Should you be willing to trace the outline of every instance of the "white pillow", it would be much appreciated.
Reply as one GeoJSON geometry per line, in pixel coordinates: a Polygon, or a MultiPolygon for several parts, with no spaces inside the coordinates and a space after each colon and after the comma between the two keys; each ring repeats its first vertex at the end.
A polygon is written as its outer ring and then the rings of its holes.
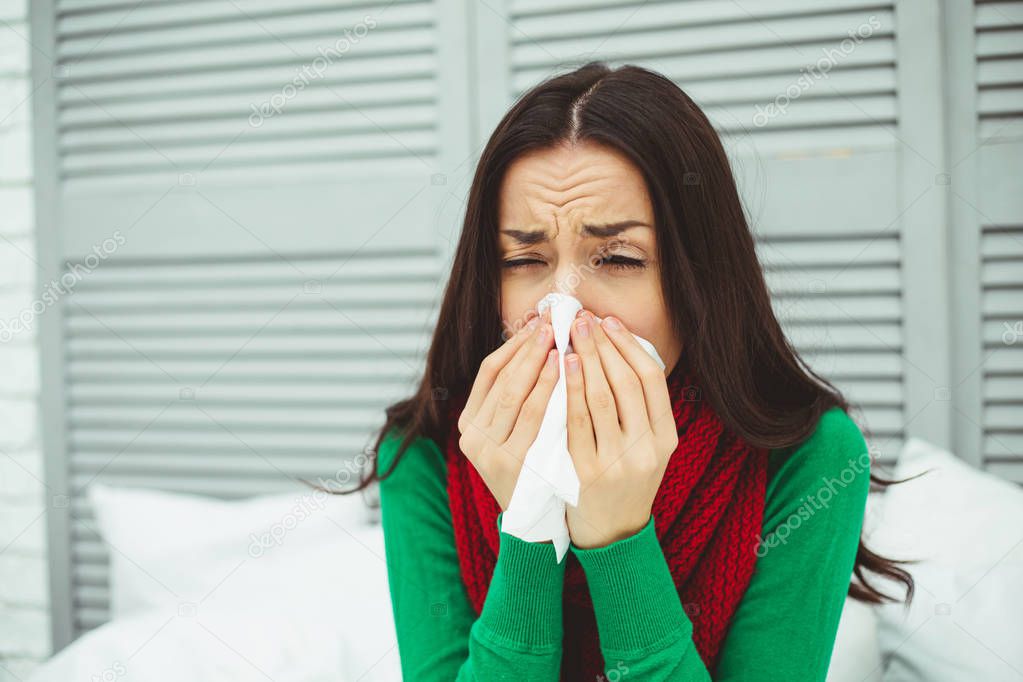
{"type": "MultiPolygon", "coordinates": [[[[353,679],[372,669],[365,679],[392,679],[397,661],[387,660],[396,643],[388,587],[383,537],[380,527],[369,522],[370,514],[359,495],[331,495],[303,487],[292,493],[230,501],[156,490],[116,488],[96,483],[88,489],[100,535],[110,547],[111,616],[115,619],[158,611],[166,618],[203,619],[204,614],[223,614],[249,609],[253,604],[266,605],[280,628],[292,627],[300,618],[320,624],[348,650],[342,663],[353,679]]],[[[309,651],[308,655],[325,664],[327,652],[309,651]]]]}
{"type": "MultiPolygon", "coordinates": [[[[362,501],[356,496],[334,496],[304,488],[288,494],[262,496],[234,501],[147,489],[117,488],[95,483],[88,489],[100,535],[110,549],[111,595],[111,617],[119,617],[169,602],[198,602],[220,597],[241,581],[268,578],[268,573],[298,554],[325,548],[331,550],[364,534],[368,527],[362,501]]],[[[378,558],[357,544],[350,545],[352,552],[378,558]]]]}
{"type": "Polygon", "coordinates": [[[847,597],[844,605],[826,678],[827,682],[880,682],[882,668],[877,638],[877,619],[872,607],[866,603],[847,597]]]}
{"type": "Polygon", "coordinates": [[[922,560],[908,568],[916,581],[916,592],[911,609],[899,604],[877,607],[880,649],[887,664],[884,680],[925,680],[932,682],[1020,680],[1023,676],[1023,506],[1023,492],[1017,486],[973,468],[951,454],[916,438],[909,440],[904,446],[893,478],[902,479],[927,470],[934,470],[916,479],[889,487],[880,511],[881,518],[868,538],[873,549],[886,557],[922,560]]]}

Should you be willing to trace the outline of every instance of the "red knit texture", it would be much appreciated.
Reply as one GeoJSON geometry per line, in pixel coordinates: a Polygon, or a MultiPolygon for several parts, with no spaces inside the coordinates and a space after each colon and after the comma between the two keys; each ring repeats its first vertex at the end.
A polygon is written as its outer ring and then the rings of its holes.
{"type": "MultiPolygon", "coordinates": [[[[708,670],[713,671],[732,617],[752,577],[763,516],[767,471],[767,450],[753,448],[726,429],[709,403],[701,398],[694,374],[683,369],[670,375],[667,382],[680,443],[670,459],[652,507],[657,537],[670,570],[682,605],[693,626],[693,641],[708,670]]],[[[474,610],[480,614],[490,584],[499,547],[498,517],[500,506],[470,461],[460,450],[457,420],[466,399],[456,399],[449,413],[450,425],[446,447],[449,497],[456,545],[463,579],[474,610]]],[[[604,669],[594,613],[584,572],[571,550],[563,559],[567,562],[563,601],[563,653],[560,679],[564,681],[601,679],[604,669]]]]}

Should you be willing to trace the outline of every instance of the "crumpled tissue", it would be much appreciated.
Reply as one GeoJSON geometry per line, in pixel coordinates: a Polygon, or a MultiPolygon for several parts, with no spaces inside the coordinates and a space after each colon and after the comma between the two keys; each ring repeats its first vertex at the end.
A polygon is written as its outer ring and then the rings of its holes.
{"type": "MultiPolygon", "coordinates": [[[[503,513],[501,530],[520,539],[533,542],[552,541],[556,549],[557,563],[561,562],[568,548],[570,540],[566,519],[566,505],[578,506],[580,483],[567,446],[567,393],[565,379],[565,354],[571,351],[570,326],[582,305],[574,296],[558,293],[549,293],[536,304],[537,312],[541,314],[549,308],[556,346],[559,352],[559,375],[546,409],[536,438],[528,449],[508,507],[503,513]]],[[[634,335],[636,339],[663,369],[665,365],[652,344],[644,338],[634,335]]]]}

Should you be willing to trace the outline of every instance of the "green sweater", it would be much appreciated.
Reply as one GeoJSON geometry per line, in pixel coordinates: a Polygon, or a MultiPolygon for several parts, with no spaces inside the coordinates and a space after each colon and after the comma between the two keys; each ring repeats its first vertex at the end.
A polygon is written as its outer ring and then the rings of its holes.
{"type": "MultiPolygon", "coordinates": [[[[380,489],[389,582],[403,677],[406,681],[495,680],[557,681],[562,657],[562,598],[565,561],[556,564],[553,544],[528,542],[502,532],[496,565],[481,615],[474,614],[461,578],[446,487],[444,455],[431,439],[417,438],[380,489]]],[[[869,461],[863,436],[853,421],[837,407],[822,415],[814,434],[796,449],[771,451],[761,545],[754,575],[732,620],[713,679],[800,682],[825,678],[857,550],[869,485],[869,461]]],[[[585,573],[595,611],[607,680],[712,680],[692,641],[692,625],[684,610],[656,537],[653,516],[637,534],[596,549],[572,548],[585,573]]],[[[378,449],[378,471],[386,471],[394,459],[399,441],[392,431],[378,449]]]]}

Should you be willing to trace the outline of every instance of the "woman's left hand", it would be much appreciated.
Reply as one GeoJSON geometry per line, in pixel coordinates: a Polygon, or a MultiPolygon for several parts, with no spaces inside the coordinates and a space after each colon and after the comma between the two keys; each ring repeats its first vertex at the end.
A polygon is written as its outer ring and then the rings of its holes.
{"type": "Polygon", "coordinates": [[[568,406],[568,447],[580,480],[579,506],[567,508],[567,523],[573,544],[581,548],[599,547],[634,534],[646,525],[670,456],[676,449],[678,438],[664,372],[618,319],[608,316],[598,323],[589,311],[582,311],[571,326],[571,341],[574,352],[565,356],[568,406]]]}

